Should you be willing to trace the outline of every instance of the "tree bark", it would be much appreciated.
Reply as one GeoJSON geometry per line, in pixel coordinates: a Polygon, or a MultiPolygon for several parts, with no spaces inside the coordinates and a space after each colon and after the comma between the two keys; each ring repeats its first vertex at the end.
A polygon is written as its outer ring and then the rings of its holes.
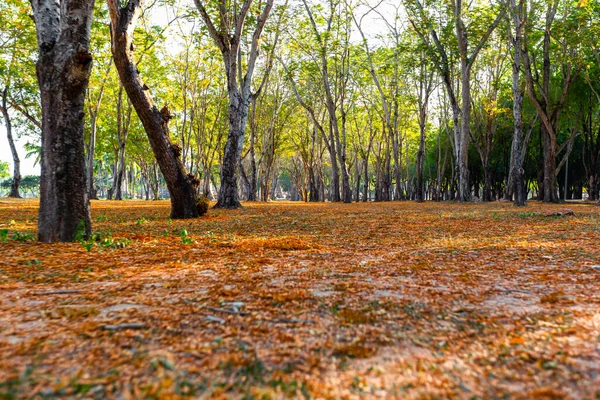
{"type": "Polygon", "coordinates": [[[92,64],[92,58],[89,48],[91,26],[94,0],[31,0],[38,41],[39,57],[36,68],[41,97],[42,115],[42,140],[40,198],[40,206],[38,222],[38,237],[41,242],[71,241],[78,237],[88,237],[91,233],[90,210],[86,187],[84,131],[84,110],[85,96],[92,64]]]}
{"type": "Polygon", "coordinates": [[[142,7],[143,0],[129,0],[124,7],[120,7],[118,0],[107,0],[111,19],[111,33],[113,58],[122,84],[132,104],[144,127],[152,149],[166,182],[170,196],[171,206],[170,218],[177,219],[195,218],[199,216],[197,208],[197,200],[195,186],[197,180],[192,174],[188,175],[180,157],[182,148],[173,144],[169,136],[168,123],[172,116],[166,104],[159,112],[149,92],[149,89],[142,81],[133,59],[133,32],[142,7]]]}
{"type": "Polygon", "coordinates": [[[13,175],[10,192],[8,197],[17,198],[21,198],[19,191],[19,187],[21,179],[20,168],[20,160],[14,141],[12,133],[12,125],[10,116],[8,112],[7,103],[8,87],[5,87],[2,93],[2,105],[0,109],[4,120],[7,137],[13,160],[13,175]]]}
{"type": "Polygon", "coordinates": [[[241,207],[238,194],[238,188],[236,172],[239,165],[243,148],[250,102],[254,95],[251,89],[251,83],[254,70],[259,51],[259,40],[273,5],[273,0],[267,0],[261,13],[256,19],[256,27],[252,35],[245,76],[240,76],[242,68],[240,48],[244,25],[253,0],[245,0],[240,6],[239,13],[237,7],[232,18],[227,8],[226,0],[220,0],[218,6],[220,19],[220,23],[217,29],[205,8],[203,0],[195,0],[195,4],[207,28],[210,35],[221,52],[227,78],[227,88],[229,96],[229,130],[226,142],[221,172],[221,183],[216,208],[236,209],[241,207]],[[229,25],[230,18],[233,22],[233,26],[229,25]]]}

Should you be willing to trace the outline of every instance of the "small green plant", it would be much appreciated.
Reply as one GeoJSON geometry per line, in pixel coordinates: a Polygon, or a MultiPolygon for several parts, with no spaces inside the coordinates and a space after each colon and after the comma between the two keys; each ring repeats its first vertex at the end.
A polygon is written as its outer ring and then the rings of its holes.
{"type": "Polygon", "coordinates": [[[185,229],[183,229],[179,231],[179,234],[181,238],[182,243],[185,244],[192,244],[193,242],[193,240],[187,235],[189,235],[187,230],[185,229]]]}
{"type": "Polygon", "coordinates": [[[126,238],[114,239],[110,231],[105,232],[99,232],[93,233],[89,241],[82,241],[80,242],[89,253],[95,244],[103,248],[110,248],[115,249],[124,248],[128,246],[131,242],[131,240],[126,238]]]}
{"type": "Polygon", "coordinates": [[[34,238],[33,234],[23,233],[16,232],[12,235],[12,239],[15,240],[22,242],[30,241],[34,240],[34,238]]]}
{"type": "Polygon", "coordinates": [[[26,266],[37,266],[41,264],[40,260],[36,259],[31,259],[33,260],[29,260],[26,262],[26,266]]]}
{"type": "Polygon", "coordinates": [[[82,246],[86,249],[87,252],[90,252],[94,245],[94,241],[92,240],[88,240],[90,241],[81,241],[82,246]]]}
{"type": "Polygon", "coordinates": [[[140,219],[136,220],[136,224],[139,225],[143,224],[149,221],[147,220],[143,215],[140,219]]]}
{"type": "Polygon", "coordinates": [[[84,220],[80,220],[77,226],[75,235],[74,242],[80,242],[80,243],[86,240],[88,235],[87,234],[86,230],[85,221],[84,220]]]}
{"type": "Polygon", "coordinates": [[[96,219],[97,222],[104,222],[108,221],[108,217],[106,215],[102,214],[101,214],[97,216],[96,219]]]}
{"type": "Polygon", "coordinates": [[[4,228],[5,229],[0,229],[0,242],[7,242],[8,240],[8,229],[4,228]]]}
{"type": "Polygon", "coordinates": [[[116,240],[110,236],[105,238],[100,241],[99,245],[104,248],[114,248],[112,249],[124,248],[128,246],[131,242],[131,240],[126,238],[116,239],[116,240]]]}
{"type": "Polygon", "coordinates": [[[539,214],[535,212],[520,212],[522,213],[518,213],[517,216],[519,218],[531,218],[539,216],[539,214]]]}

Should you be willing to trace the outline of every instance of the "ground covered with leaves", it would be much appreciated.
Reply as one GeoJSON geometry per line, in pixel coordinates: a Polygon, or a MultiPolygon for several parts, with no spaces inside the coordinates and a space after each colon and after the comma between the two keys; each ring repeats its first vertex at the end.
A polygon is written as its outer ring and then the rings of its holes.
{"type": "Polygon", "coordinates": [[[61,397],[102,398],[373,398],[598,398],[600,394],[600,207],[589,204],[567,204],[576,215],[544,216],[565,206],[534,203],[522,209],[503,203],[461,205],[453,203],[321,204],[280,203],[248,204],[240,211],[211,210],[205,218],[184,221],[168,220],[169,202],[92,202],[95,235],[91,240],[65,244],[38,244],[34,240],[38,203],[28,200],[0,200],[0,398],[61,397]]]}

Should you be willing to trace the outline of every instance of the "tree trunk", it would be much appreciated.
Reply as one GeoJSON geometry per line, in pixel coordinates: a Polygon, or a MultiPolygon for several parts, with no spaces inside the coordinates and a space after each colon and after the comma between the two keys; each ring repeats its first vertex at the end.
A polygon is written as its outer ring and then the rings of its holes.
{"type": "Polygon", "coordinates": [[[519,7],[517,7],[515,0],[510,0],[515,35],[513,39],[514,53],[514,59],[512,69],[512,89],[514,101],[513,106],[514,131],[511,152],[511,167],[509,181],[509,187],[511,178],[513,186],[512,191],[514,198],[514,206],[525,206],[526,198],[523,164],[525,155],[525,148],[523,145],[523,134],[522,107],[523,97],[519,80],[521,67],[522,33],[523,26],[521,20],[521,15],[523,11],[523,3],[519,2],[519,7]]]}
{"type": "Polygon", "coordinates": [[[219,5],[220,21],[218,27],[214,25],[206,9],[202,0],[195,0],[195,4],[205,24],[210,35],[221,52],[227,78],[227,88],[229,96],[229,131],[225,147],[221,173],[221,184],[216,208],[236,209],[241,207],[238,194],[236,170],[240,162],[248,116],[250,100],[257,95],[251,92],[251,83],[256,61],[259,53],[259,43],[262,32],[273,5],[273,0],[267,0],[261,13],[256,19],[256,26],[250,42],[245,76],[241,76],[242,66],[242,59],[240,47],[242,40],[243,27],[252,2],[252,0],[245,0],[239,9],[235,6],[233,16],[227,9],[228,5],[222,0],[219,5]],[[230,17],[235,21],[233,33],[231,32],[230,17]]]}
{"type": "Polygon", "coordinates": [[[36,68],[41,97],[42,119],[42,141],[40,195],[40,206],[38,222],[38,239],[43,242],[68,242],[80,237],[88,237],[91,233],[90,210],[86,187],[84,129],[84,110],[85,96],[92,64],[92,57],[89,50],[90,34],[94,0],[65,0],[59,1],[33,0],[32,5],[38,40],[39,56],[36,68]]]}
{"type": "MultiPolygon", "coordinates": [[[[236,173],[241,154],[242,149],[239,143],[241,142],[243,147],[243,138],[248,110],[248,103],[249,99],[244,99],[236,86],[229,88],[229,96],[230,100],[229,109],[229,130],[225,148],[221,171],[221,183],[216,208],[236,209],[241,207],[238,192],[238,185],[236,173]]],[[[232,72],[228,72],[228,77],[231,73],[232,72]]]]}
{"type": "Polygon", "coordinates": [[[458,160],[459,186],[458,184],[459,198],[459,202],[467,202],[471,201],[470,174],[468,163],[468,156],[470,137],[471,97],[470,66],[465,64],[461,66],[462,82],[462,114],[460,138],[460,144],[456,144],[459,148],[458,160]]]}
{"type": "Polygon", "coordinates": [[[250,144],[250,171],[251,175],[250,180],[250,187],[248,193],[248,201],[257,201],[257,168],[255,150],[255,132],[253,132],[251,137],[250,144]]]}
{"type": "Polygon", "coordinates": [[[555,171],[556,169],[556,136],[545,129],[544,125],[542,125],[543,145],[543,155],[544,153],[543,166],[544,170],[543,187],[544,192],[542,201],[554,203],[558,202],[555,171]]]}
{"type": "Polygon", "coordinates": [[[20,160],[14,141],[12,133],[12,125],[9,113],[8,112],[7,103],[8,89],[6,86],[2,93],[2,106],[0,110],[3,116],[7,137],[13,160],[13,175],[10,192],[7,197],[20,198],[19,187],[21,179],[20,168],[20,160]]]}
{"type": "Polygon", "coordinates": [[[121,8],[117,0],[108,0],[111,22],[112,49],[113,57],[120,79],[131,102],[144,127],[152,149],[166,182],[169,191],[171,203],[171,210],[170,217],[174,219],[194,218],[198,217],[197,200],[195,186],[197,179],[192,175],[188,175],[186,170],[180,158],[181,150],[178,146],[174,146],[169,136],[168,123],[172,116],[166,104],[159,112],[149,93],[149,89],[142,81],[133,59],[133,33],[137,19],[141,12],[143,0],[129,0],[126,6],[121,8]]]}
{"type": "Polygon", "coordinates": [[[416,199],[417,202],[424,202],[424,181],[423,177],[424,173],[425,144],[425,125],[422,123],[420,123],[420,132],[419,149],[417,155],[417,176],[416,199]]]}

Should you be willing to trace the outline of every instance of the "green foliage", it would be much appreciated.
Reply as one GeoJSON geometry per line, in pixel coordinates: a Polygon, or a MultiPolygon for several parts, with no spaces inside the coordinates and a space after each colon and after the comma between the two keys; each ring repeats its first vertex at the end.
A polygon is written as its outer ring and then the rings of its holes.
{"type": "Polygon", "coordinates": [[[93,249],[94,245],[104,249],[122,249],[127,247],[132,243],[131,239],[125,238],[113,238],[113,237],[110,231],[105,232],[96,232],[92,234],[89,240],[85,240],[80,242],[85,249],[89,252],[93,249]]]}
{"type": "Polygon", "coordinates": [[[193,244],[193,239],[188,236],[189,234],[187,230],[185,229],[183,229],[179,231],[179,235],[183,244],[193,244]]]}
{"type": "Polygon", "coordinates": [[[22,242],[33,241],[34,239],[34,234],[16,232],[10,237],[14,240],[22,242]]]}
{"type": "Polygon", "coordinates": [[[0,180],[6,178],[10,176],[9,167],[9,166],[8,162],[0,161],[0,180]]]}

